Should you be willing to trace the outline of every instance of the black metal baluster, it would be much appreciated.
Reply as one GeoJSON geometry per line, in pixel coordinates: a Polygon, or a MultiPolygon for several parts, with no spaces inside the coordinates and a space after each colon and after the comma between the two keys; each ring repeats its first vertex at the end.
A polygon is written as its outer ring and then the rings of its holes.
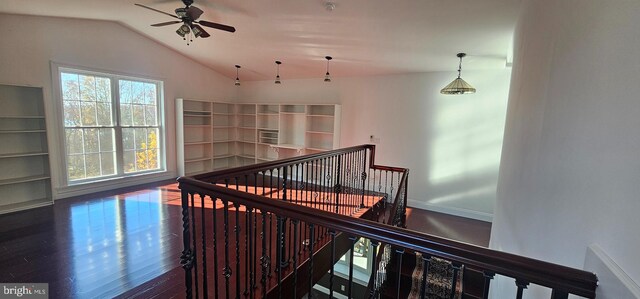
{"type": "Polygon", "coordinates": [[[214,297],[217,299],[218,297],[218,263],[217,240],[217,211],[216,207],[217,203],[217,198],[214,196],[210,196],[212,203],[212,216],[213,226],[212,224],[213,232],[213,247],[214,279],[214,297]]]}
{"type": "Polygon", "coordinates": [[[340,184],[341,174],[340,175],[341,170],[341,166],[340,164],[341,160],[341,156],[339,155],[337,156],[336,171],[336,177],[335,181],[334,190],[336,198],[336,213],[340,213],[339,209],[340,205],[340,196],[341,188],[340,184]]]}
{"type": "MultiPolygon", "coordinates": [[[[223,205],[224,205],[223,209],[224,231],[224,247],[225,251],[224,256],[225,262],[225,266],[223,269],[223,274],[225,278],[225,298],[229,299],[229,291],[230,293],[229,284],[229,280],[232,273],[230,265],[229,256],[229,205],[227,199],[222,199],[223,205]]],[[[228,189],[228,182],[229,181],[225,180],[225,184],[228,189]]]]}
{"type": "Polygon", "coordinates": [[[294,246],[294,254],[292,255],[293,269],[293,298],[297,298],[297,283],[298,263],[297,254],[299,245],[298,233],[299,227],[298,229],[299,221],[292,218],[291,222],[294,228],[294,233],[293,231],[294,238],[293,242],[294,246]]]}
{"type": "Polygon", "coordinates": [[[495,273],[487,271],[483,271],[484,280],[483,289],[483,299],[488,299],[489,297],[490,284],[495,275],[495,273]]]}
{"type": "Polygon", "coordinates": [[[197,249],[197,237],[195,206],[194,198],[195,196],[194,194],[190,194],[192,222],[191,226],[192,230],[192,239],[193,245],[192,243],[193,250],[192,254],[193,262],[195,289],[195,297],[199,299],[199,291],[198,272],[197,249]]]}
{"type": "Polygon", "coordinates": [[[281,217],[278,215],[276,215],[277,226],[276,231],[276,260],[278,263],[275,268],[277,275],[278,298],[282,298],[282,269],[279,264],[281,260],[282,250],[282,232],[281,234],[282,226],[280,225],[281,221],[281,217]]]}
{"type": "Polygon", "coordinates": [[[555,289],[552,290],[551,299],[567,299],[569,294],[566,292],[555,289]]]}
{"type": "Polygon", "coordinates": [[[189,217],[188,202],[189,196],[188,192],[183,189],[181,191],[181,198],[183,229],[183,250],[180,258],[181,260],[181,264],[185,272],[186,298],[192,298],[192,284],[193,286],[192,277],[192,273],[193,261],[190,244],[191,243],[190,239],[189,228],[190,226],[189,221],[189,217]]]}
{"type": "Polygon", "coordinates": [[[427,254],[422,254],[423,269],[421,287],[421,294],[420,299],[425,299],[426,297],[428,286],[429,285],[428,278],[429,271],[431,259],[431,256],[427,254]]]}
{"type": "Polygon", "coordinates": [[[452,262],[451,266],[453,270],[452,280],[451,287],[450,299],[454,299],[456,296],[456,291],[458,278],[458,274],[461,268],[461,265],[455,262],[452,262]]]}
{"type": "Polygon", "coordinates": [[[309,244],[309,285],[308,298],[311,299],[313,298],[312,287],[313,289],[313,271],[314,249],[314,224],[309,224],[310,235],[309,244]]]}
{"type": "Polygon", "coordinates": [[[350,246],[349,261],[349,267],[348,288],[348,298],[350,299],[352,298],[353,280],[353,269],[354,249],[357,238],[350,235],[349,239],[351,242],[350,246]]]}
{"type": "MultiPolygon", "coordinates": [[[[269,257],[270,259],[273,255],[272,248],[273,247],[271,242],[273,242],[273,214],[269,212],[269,239],[268,237],[269,243],[268,249],[269,253],[269,257]]],[[[270,175],[270,189],[272,189],[274,185],[273,184],[273,173],[274,169],[270,169],[269,171],[270,175]]],[[[268,264],[269,267],[268,272],[268,277],[271,277],[271,265],[274,263],[270,260],[268,264]]],[[[270,195],[269,193],[270,198],[274,198],[273,197],[274,190],[271,190],[270,195]]],[[[274,191],[277,191],[277,187],[276,185],[276,190],[274,191]]]]}
{"type": "MultiPolygon", "coordinates": [[[[287,235],[286,233],[287,225],[286,227],[287,219],[284,217],[279,217],[279,220],[277,224],[280,228],[280,232],[282,235],[282,240],[280,256],[279,265],[280,270],[288,265],[286,242],[287,235]]],[[[288,181],[287,179],[288,171],[288,167],[284,165],[283,170],[283,180],[282,187],[283,193],[282,191],[283,196],[282,200],[286,202],[287,200],[287,189],[288,191],[287,185],[288,181]]]]}
{"type": "Polygon", "coordinates": [[[236,265],[235,263],[236,286],[235,290],[236,292],[235,297],[240,299],[241,289],[241,277],[240,268],[241,264],[240,255],[240,235],[241,229],[239,212],[241,205],[235,202],[233,204],[235,211],[235,224],[234,228],[235,236],[235,251],[236,265]]]}
{"type": "Polygon", "coordinates": [[[397,266],[397,287],[396,294],[397,294],[396,298],[400,298],[401,280],[402,274],[401,276],[402,270],[402,263],[404,251],[404,249],[396,249],[397,257],[397,261],[398,265],[397,266]]]}
{"type": "Polygon", "coordinates": [[[370,298],[374,298],[376,294],[376,280],[378,273],[378,268],[376,264],[377,256],[377,250],[379,243],[375,240],[371,240],[370,242],[372,247],[371,254],[372,254],[371,265],[372,273],[371,273],[373,280],[372,288],[370,290],[370,298]]]}
{"type": "Polygon", "coordinates": [[[329,281],[329,298],[333,298],[333,286],[334,282],[336,257],[336,246],[335,242],[336,232],[333,230],[329,230],[329,233],[331,240],[330,239],[331,245],[331,259],[330,261],[331,265],[329,281]]]}
{"type": "Polygon", "coordinates": [[[261,275],[262,291],[262,298],[266,297],[267,287],[267,275],[269,272],[269,268],[268,264],[270,263],[270,258],[267,254],[266,221],[266,214],[265,216],[266,211],[260,210],[262,218],[261,241],[262,241],[261,256],[261,267],[262,271],[261,275]]]}
{"type": "Polygon", "coordinates": [[[515,282],[517,286],[517,291],[516,298],[518,299],[522,299],[524,289],[526,289],[529,283],[525,281],[518,279],[517,278],[515,282]]]}
{"type": "MultiPolygon", "coordinates": [[[[246,297],[249,293],[249,289],[250,283],[249,284],[250,274],[250,265],[249,261],[250,249],[249,242],[250,234],[250,229],[249,229],[251,225],[249,213],[250,207],[245,206],[245,238],[244,242],[245,256],[245,288],[243,293],[246,297]]],[[[248,193],[248,175],[245,175],[244,178],[245,188],[245,192],[248,193]]]]}
{"type": "Polygon", "coordinates": [[[201,201],[201,229],[202,245],[201,243],[202,251],[202,292],[204,298],[208,298],[208,279],[207,270],[206,247],[206,234],[205,211],[205,195],[199,194],[201,201]]]}

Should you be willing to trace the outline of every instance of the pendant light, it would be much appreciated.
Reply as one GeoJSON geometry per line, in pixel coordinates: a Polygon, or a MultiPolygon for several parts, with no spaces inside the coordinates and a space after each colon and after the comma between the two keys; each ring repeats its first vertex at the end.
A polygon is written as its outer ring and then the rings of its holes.
{"type": "Polygon", "coordinates": [[[331,79],[329,71],[329,63],[332,58],[331,56],[326,56],[325,58],[327,61],[327,69],[326,74],[324,80],[324,82],[331,82],[331,79]]]}
{"type": "Polygon", "coordinates": [[[476,89],[469,84],[461,78],[461,68],[462,58],[467,55],[464,53],[458,53],[457,56],[459,59],[458,77],[455,79],[441,90],[441,94],[472,94],[476,92],[476,89]]]}
{"type": "Polygon", "coordinates": [[[279,74],[279,67],[281,63],[281,61],[275,61],[275,62],[277,66],[277,75],[275,80],[275,84],[281,84],[281,80],[279,74]]]}
{"type": "Polygon", "coordinates": [[[236,69],[236,73],[235,86],[240,86],[241,84],[240,85],[239,75],[238,77],[239,69],[242,67],[239,65],[235,65],[236,69]]]}

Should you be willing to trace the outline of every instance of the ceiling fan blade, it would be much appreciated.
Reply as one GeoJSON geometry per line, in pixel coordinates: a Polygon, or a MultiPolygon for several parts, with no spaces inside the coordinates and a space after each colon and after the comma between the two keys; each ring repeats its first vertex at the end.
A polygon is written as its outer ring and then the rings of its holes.
{"type": "Polygon", "coordinates": [[[197,25],[193,25],[193,27],[200,31],[202,33],[197,37],[204,38],[210,37],[210,34],[204,30],[201,26],[197,25]]]}
{"type": "Polygon", "coordinates": [[[200,20],[202,21],[195,22],[200,24],[202,24],[201,25],[216,29],[231,32],[235,32],[236,30],[234,27],[226,25],[211,22],[200,20]]]}
{"type": "Polygon", "coordinates": [[[198,19],[203,13],[204,12],[200,9],[194,6],[190,6],[187,10],[187,15],[190,19],[194,21],[198,19]]]}
{"type": "Polygon", "coordinates": [[[170,21],[166,22],[153,24],[151,24],[151,26],[156,27],[158,27],[170,25],[180,23],[182,23],[182,21],[170,21]]]}
{"type": "Polygon", "coordinates": [[[178,16],[167,13],[150,7],[140,4],[135,3],[137,4],[134,5],[141,7],[157,12],[163,14],[179,19],[181,19],[178,16]]]}

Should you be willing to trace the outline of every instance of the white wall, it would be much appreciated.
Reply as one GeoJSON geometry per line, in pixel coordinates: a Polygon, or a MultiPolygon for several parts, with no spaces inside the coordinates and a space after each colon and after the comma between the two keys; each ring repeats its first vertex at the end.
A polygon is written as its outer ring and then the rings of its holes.
{"type": "MultiPolygon", "coordinates": [[[[157,79],[164,81],[164,92],[167,135],[167,174],[145,180],[171,179],[176,176],[175,127],[174,98],[179,97],[209,99],[227,99],[235,97],[232,80],[223,76],[168,48],[117,23],[101,21],[0,14],[0,28],[2,28],[2,41],[0,45],[0,83],[43,87],[49,137],[54,189],[54,196],[61,197],[105,189],[114,187],[101,184],[102,187],[58,189],[60,184],[60,173],[64,173],[57,157],[61,156],[59,145],[64,135],[50,129],[58,127],[59,120],[54,111],[54,101],[59,99],[53,95],[50,61],[58,63],[157,79]]],[[[126,183],[122,181],[115,181],[121,186],[145,182],[144,180],[128,179],[126,183]]]]}
{"type": "Polygon", "coordinates": [[[514,63],[497,195],[490,247],[579,268],[583,265],[586,249],[591,243],[598,243],[605,252],[636,281],[640,281],[640,139],[640,83],[640,62],[638,58],[640,23],[640,2],[633,0],[608,1],[588,0],[528,0],[523,2],[523,10],[516,30],[514,63]]]}
{"type": "Polygon", "coordinates": [[[438,91],[456,77],[456,72],[441,72],[384,76],[347,78],[333,78],[333,82],[325,84],[321,75],[316,79],[290,80],[284,79],[282,85],[275,85],[273,81],[243,82],[239,89],[239,102],[337,103],[342,104],[341,147],[369,143],[369,135],[381,138],[377,148],[376,159],[379,164],[411,168],[409,200],[411,205],[490,221],[493,209],[510,76],[510,69],[503,70],[463,72],[463,78],[477,88],[478,92],[472,95],[454,96],[441,95],[438,91]]]}

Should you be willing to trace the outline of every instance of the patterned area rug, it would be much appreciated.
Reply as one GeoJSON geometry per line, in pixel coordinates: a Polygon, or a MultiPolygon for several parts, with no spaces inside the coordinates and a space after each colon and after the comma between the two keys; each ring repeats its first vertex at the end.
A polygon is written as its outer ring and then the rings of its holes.
{"type": "MultiPolygon", "coordinates": [[[[433,299],[447,299],[451,298],[453,274],[454,273],[451,262],[436,257],[432,257],[429,266],[427,281],[428,281],[427,286],[426,298],[433,299]]],[[[412,288],[408,299],[415,299],[419,298],[422,290],[422,281],[424,269],[424,265],[421,253],[416,253],[416,267],[413,272],[412,277],[412,288]]],[[[462,291],[462,276],[465,268],[461,268],[457,275],[456,280],[457,280],[455,294],[453,298],[460,299],[462,291]]]]}

